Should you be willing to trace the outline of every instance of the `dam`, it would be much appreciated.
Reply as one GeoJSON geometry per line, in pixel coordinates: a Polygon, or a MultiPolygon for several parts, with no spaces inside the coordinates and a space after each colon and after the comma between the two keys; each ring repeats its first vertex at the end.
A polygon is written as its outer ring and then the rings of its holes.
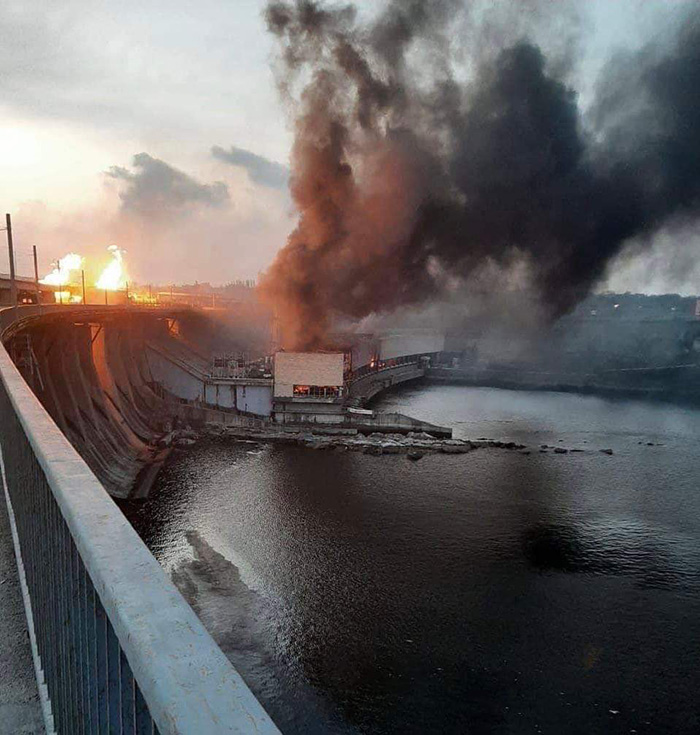
{"type": "MultiPolygon", "coordinates": [[[[418,354],[400,357],[373,369],[364,365],[347,377],[340,362],[335,379],[339,393],[347,382],[345,401],[338,393],[331,399],[277,395],[283,389],[273,388],[272,378],[244,376],[217,368],[209,350],[212,344],[225,344],[225,335],[206,336],[218,326],[205,313],[186,307],[147,308],[132,306],[28,306],[2,313],[8,322],[2,336],[16,365],[55,423],[113,497],[144,497],[170,451],[168,437],[177,424],[196,425],[208,424],[261,430],[272,420],[290,425],[359,427],[362,431],[419,431],[431,428],[407,417],[393,420],[346,412],[345,404],[358,405],[397,385],[423,378],[430,358],[418,354]]],[[[309,383],[308,369],[302,366],[300,376],[288,379],[309,383]]],[[[307,363],[312,364],[322,357],[308,352],[307,363]]],[[[280,353],[279,366],[291,353],[280,353]]],[[[439,436],[452,434],[433,426],[439,436]]]]}
{"type": "Polygon", "coordinates": [[[25,307],[5,332],[6,343],[15,363],[56,424],[74,445],[111,494],[120,498],[135,489],[145,495],[141,472],[164,459],[156,441],[169,432],[174,421],[210,421],[230,425],[258,427],[271,412],[271,381],[259,378],[221,376],[212,371],[212,361],[205,333],[217,326],[203,314],[189,307],[141,308],[134,306],[97,307],[65,306],[25,307]]]}
{"type": "MultiPolygon", "coordinates": [[[[18,569],[44,725],[48,732],[91,732],[108,728],[112,732],[160,733],[277,732],[274,724],[110,498],[144,498],[171,450],[168,439],[176,425],[202,424],[262,430],[273,412],[271,380],[261,377],[221,375],[211,368],[209,332],[217,327],[190,307],[32,305],[3,309],[0,313],[0,402],[2,409],[0,436],[10,528],[18,569]]],[[[422,376],[418,358],[355,377],[350,389],[355,399],[371,397],[387,387],[422,376]]],[[[398,418],[383,427],[407,431],[428,426],[398,418]]],[[[365,412],[361,417],[367,431],[382,427],[372,425],[365,412]]],[[[15,594],[13,620],[21,627],[15,594]]]]}

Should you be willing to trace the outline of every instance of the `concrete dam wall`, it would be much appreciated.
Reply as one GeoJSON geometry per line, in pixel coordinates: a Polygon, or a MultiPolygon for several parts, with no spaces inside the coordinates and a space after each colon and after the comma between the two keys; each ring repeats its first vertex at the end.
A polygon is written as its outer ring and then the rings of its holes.
{"type": "MultiPolygon", "coordinates": [[[[212,375],[212,351],[241,348],[228,340],[219,323],[204,313],[187,308],[152,308],[129,306],[46,306],[9,308],[0,312],[1,338],[16,365],[53,420],[110,494],[118,498],[145,497],[171,449],[164,439],[170,435],[175,424],[196,426],[207,422],[262,431],[269,424],[273,406],[271,380],[251,377],[218,378],[212,375]]],[[[350,384],[350,401],[361,403],[394,386],[424,377],[426,366],[418,355],[393,359],[379,369],[369,369],[350,384]]],[[[335,412],[330,423],[347,422],[361,431],[418,430],[426,427],[393,421],[347,419],[339,406],[329,406],[335,412]]],[[[297,409],[312,408],[314,423],[323,423],[323,405],[295,405],[297,409]]],[[[298,423],[309,422],[302,410],[291,416],[298,423]]]]}
{"type": "Polygon", "coordinates": [[[121,497],[146,494],[169,450],[158,446],[159,439],[168,431],[177,417],[214,420],[218,417],[183,404],[183,399],[201,399],[208,362],[188,333],[188,321],[193,314],[114,307],[43,307],[32,311],[17,310],[18,318],[13,321],[2,312],[10,326],[4,330],[3,341],[23,375],[54,421],[112,496],[121,497]]]}

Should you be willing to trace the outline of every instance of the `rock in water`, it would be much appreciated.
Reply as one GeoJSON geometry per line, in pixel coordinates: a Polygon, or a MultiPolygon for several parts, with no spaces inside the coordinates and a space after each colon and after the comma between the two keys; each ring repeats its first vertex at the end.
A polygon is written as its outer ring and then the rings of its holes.
{"type": "Polygon", "coordinates": [[[423,431],[419,431],[415,432],[410,430],[407,435],[409,439],[414,439],[431,440],[435,438],[433,436],[423,431]]]}
{"type": "Polygon", "coordinates": [[[448,454],[459,454],[466,453],[470,451],[471,447],[463,444],[443,444],[440,448],[440,452],[448,454]]]}
{"type": "Polygon", "coordinates": [[[195,439],[189,438],[181,438],[174,442],[175,446],[179,448],[188,448],[196,443],[195,439]]]}
{"type": "Polygon", "coordinates": [[[386,445],[382,445],[381,449],[384,454],[400,454],[403,448],[397,445],[388,444],[386,445]]]}

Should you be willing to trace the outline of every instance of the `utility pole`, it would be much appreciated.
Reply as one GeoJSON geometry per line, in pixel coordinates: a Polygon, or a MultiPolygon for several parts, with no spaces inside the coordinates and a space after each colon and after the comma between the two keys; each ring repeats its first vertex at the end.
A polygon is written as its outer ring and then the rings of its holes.
{"type": "Polygon", "coordinates": [[[129,303],[129,285],[127,281],[125,284],[125,289],[126,305],[130,304],[129,303]]]}
{"type": "Polygon", "coordinates": [[[41,294],[39,282],[38,265],[37,254],[37,250],[36,246],[32,246],[33,254],[34,267],[35,285],[36,293],[37,305],[41,304],[41,294]]]}
{"type": "Polygon", "coordinates": [[[106,288],[104,291],[105,305],[108,305],[108,292],[106,288]]]}
{"type": "Polygon", "coordinates": [[[84,306],[86,303],[86,294],[85,281],[85,277],[84,270],[81,270],[82,293],[82,302],[84,306]]]}
{"type": "MultiPolygon", "coordinates": [[[[58,303],[62,305],[63,303],[62,298],[63,300],[63,293],[62,289],[64,284],[60,284],[56,287],[58,287],[58,291],[54,291],[54,301],[57,292],[59,297],[58,303]]],[[[60,270],[60,262],[57,258],[56,260],[51,262],[51,264],[55,270],[60,270]]]]}
{"type": "Polygon", "coordinates": [[[6,213],[6,223],[7,239],[9,256],[10,278],[11,285],[10,288],[10,303],[13,307],[17,305],[17,291],[15,279],[15,269],[11,219],[10,213],[6,213]]]}

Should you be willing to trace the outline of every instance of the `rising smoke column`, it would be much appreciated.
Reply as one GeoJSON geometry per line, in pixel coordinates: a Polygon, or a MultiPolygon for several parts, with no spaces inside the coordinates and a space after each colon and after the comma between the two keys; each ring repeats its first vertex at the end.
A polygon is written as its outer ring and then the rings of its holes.
{"type": "Polygon", "coordinates": [[[462,4],[456,0],[394,0],[373,22],[361,22],[354,7],[301,0],[269,3],[266,14],[269,29],[279,40],[278,81],[296,122],[290,189],[300,217],[296,229],[263,280],[262,288],[281,319],[287,346],[302,348],[320,346],[333,314],[357,317],[422,302],[458,285],[486,263],[510,263],[515,255],[526,262],[533,287],[552,317],[567,311],[590,290],[629,239],[648,237],[674,217],[696,217],[700,207],[700,14],[696,9],[665,48],[649,46],[631,58],[617,60],[608,67],[590,122],[585,128],[575,92],[556,76],[542,49],[525,38],[486,56],[471,56],[472,76],[458,82],[451,59],[456,52],[470,59],[469,48],[456,49],[450,35],[462,4]]]}

